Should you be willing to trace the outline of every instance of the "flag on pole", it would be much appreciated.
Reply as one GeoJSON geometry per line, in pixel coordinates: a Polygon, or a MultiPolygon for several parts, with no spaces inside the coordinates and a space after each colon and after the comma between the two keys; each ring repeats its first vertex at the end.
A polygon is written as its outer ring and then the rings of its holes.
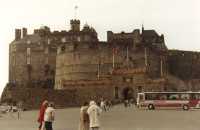
{"type": "Polygon", "coordinates": [[[74,7],[75,11],[75,20],[77,16],[77,12],[78,6],[77,5],[74,7]]]}

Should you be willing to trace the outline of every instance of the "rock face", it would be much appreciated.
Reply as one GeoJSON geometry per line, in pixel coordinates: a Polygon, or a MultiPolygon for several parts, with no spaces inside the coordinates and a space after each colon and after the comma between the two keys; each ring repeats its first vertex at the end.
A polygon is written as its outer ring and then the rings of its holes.
{"type": "Polygon", "coordinates": [[[80,29],[80,20],[70,20],[71,30],[67,31],[57,31],[51,32],[50,27],[44,26],[39,29],[35,29],[33,34],[27,34],[27,29],[16,29],[15,34],[15,40],[9,44],[9,81],[2,95],[2,102],[16,103],[21,102],[28,108],[37,108],[43,100],[47,99],[55,102],[58,107],[75,106],[79,105],[88,100],[100,100],[100,98],[105,98],[111,100],[118,100],[130,98],[136,99],[138,92],[147,91],[186,91],[199,90],[200,69],[199,68],[200,62],[199,57],[200,53],[174,50],[168,50],[165,44],[164,35],[160,35],[154,30],[145,30],[142,26],[142,30],[136,29],[129,33],[122,32],[120,33],[107,32],[107,41],[99,41],[95,29],[87,25],[80,29]]]}

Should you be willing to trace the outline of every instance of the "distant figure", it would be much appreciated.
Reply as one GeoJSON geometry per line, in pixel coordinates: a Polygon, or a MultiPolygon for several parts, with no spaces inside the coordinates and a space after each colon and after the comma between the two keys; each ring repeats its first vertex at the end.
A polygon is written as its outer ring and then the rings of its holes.
{"type": "Polygon", "coordinates": [[[22,105],[22,103],[20,101],[17,105],[17,116],[19,120],[21,117],[22,105]]]}
{"type": "Polygon", "coordinates": [[[44,130],[44,114],[46,109],[48,105],[48,101],[46,100],[44,101],[43,101],[42,105],[41,105],[38,119],[39,125],[39,130],[44,130]]]}
{"type": "Polygon", "coordinates": [[[104,100],[102,99],[100,103],[100,106],[102,110],[106,111],[106,104],[104,100]]]}
{"type": "Polygon", "coordinates": [[[13,112],[13,108],[12,104],[9,108],[8,112],[9,112],[11,117],[15,117],[13,115],[14,110],[13,112]]]}
{"type": "Polygon", "coordinates": [[[21,109],[19,108],[17,108],[17,116],[19,120],[21,116],[20,117],[21,109]]]}
{"type": "Polygon", "coordinates": [[[52,124],[55,118],[55,113],[54,104],[53,103],[49,103],[49,104],[46,110],[45,111],[44,118],[45,126],[45,130],[53,130],[52,124]]]}
{"type": "Polygon", "coordinates": [[[113,106],[112,100],[111,102],[109,99],[108,104],[109,108],[112,108],[113,106]]]}
{"type": "Polygon", "coordinates": [[[88,101],[87,103],[86,101],[81,108],[80,111],[80,119],[79,130],[89,130],[89,124],[90,120],[89,122],[89,116],[87,112],[89,105],[88,101]]]}
{"type": "Polygon", "coordinates": [[[125,99],[124,102],[124,106],[127,107],[128,107],[128,99],[125,99]]]}
{"type": "Polygon", "coordinates": [[[130,105],[133,106],[135,105],[135,102],[133,98],[131,98],[129,102],[130,105]]]}
{"type": "Polygon", "coordinates": [[[91,101],[90,104],[89,109],[88,107],[87,113],[89,114],[90,126],[91,130],[99,130],[100,124],[99,117],[101,112],[102,112],[101,108],[96,105],[95,101],[91,101]]]}

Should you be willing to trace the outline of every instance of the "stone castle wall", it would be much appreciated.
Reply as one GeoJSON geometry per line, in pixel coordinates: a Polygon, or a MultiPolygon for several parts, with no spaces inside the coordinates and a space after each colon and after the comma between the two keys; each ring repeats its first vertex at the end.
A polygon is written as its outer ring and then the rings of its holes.
{"type": "Polygon", "coordinates": [[[199,79],[200,77],[200,54],[199,52],[185,51],[174,50],[170,50],[169,52],[168,61],[169,68],[169,72],[175,76],[179,77],[180,79],[184,80],[199,79]]]}
{"type": "Polygon", "coordinates": [[[186,51],[168,50],[164,41],[164,34],[160,35],[154,30],[144,30],[143,26],[141,31],[137,29],[130,33],[120,32],[122,33],[114,33],[111,31],[107,31],[107,42],[99,42],[95,29],[86,25],[80,30],[80,20],[71,20],[71,30],[58,32],[58,31],[51,32],[47,26],[41,27],[40,29],[34,30],[34,34],[28,35],[27,33],[27,29],[23,29],[21,34],[21,29],[16,29],[16,36],[14,41],[10,44],[9,51],[9,82],[3,94],[2,99],[4,101],[12,101],[16,102],[21,101],[25,103],[27,108],[37,108],[44,99],[53,100],[59,107],[79,105],[86,100],[97,99],[99,100],[102,97],[109,99],[113,99],[117,98],[122,99],[128,98],[126,93],[130,92],[135,99],[138,92],[147,91],[178,91],[199,90],[200,68],[199,69],[200,62],[199,53],[186,51]],[[106,84],[108,80],[111,84],[106,84]]]}
{"type": "Polygon", "coordinates": [[[109,99],[107,100],[112,100],[114,96],[113,95],[113,91],[112,87],[110,88],[107,86],[88,86],[83,87],[75,87],[65,90],[42,89],[34,88],[10,87],[6,87],[1,98],[1,102],[5,102],[13,104],[18,104],[16,103],[22,102],[23,103],[23,107],[27,109],[38,109],[41,104],[44,100],[46,100],[54,102],[57,108],[70,107],[75,106],[79,106],[85,102],[86,101],[94,100],[98,101],[102,98],[109,99]]]}

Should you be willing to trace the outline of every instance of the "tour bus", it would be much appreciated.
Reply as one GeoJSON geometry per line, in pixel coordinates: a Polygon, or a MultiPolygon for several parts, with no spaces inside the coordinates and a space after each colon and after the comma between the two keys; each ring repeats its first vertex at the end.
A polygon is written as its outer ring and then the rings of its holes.
{"type": "Polygon", "coordinates": [[[184,110],[188,110],[191,108],[200,108],[200,92],[144,92],[142,93],[138,93],[137,100],[137,104],[138,108],[148,108],[149,110],[153,110],[156,108],[181,108],[184,110]]]}

